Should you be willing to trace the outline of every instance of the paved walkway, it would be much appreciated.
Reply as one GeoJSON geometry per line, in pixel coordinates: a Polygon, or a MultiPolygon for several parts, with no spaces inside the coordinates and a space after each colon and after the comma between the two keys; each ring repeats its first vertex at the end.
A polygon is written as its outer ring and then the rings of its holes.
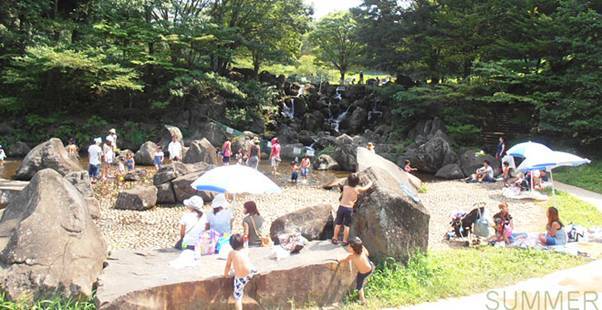
{"type": "Polygon", "coordinates": [[[422,304],[400,309],[434,310],[471,309],[574,309],[597,310],[602,308],[602,260],[597,260],[582,266],[560,271],[541,277],[527,280],[508,287],[493,289],[481,294],[457,298],[446,299],[431,303],[422,304]]]}
{"type": "Polygon", "coordinates": [[[555,181],[554,183],[556,188],[561,191],[567,192],[581,199],[594,205],[602,212],[602,194],[600,194],[590,191],[574,186],[555,181]]]}

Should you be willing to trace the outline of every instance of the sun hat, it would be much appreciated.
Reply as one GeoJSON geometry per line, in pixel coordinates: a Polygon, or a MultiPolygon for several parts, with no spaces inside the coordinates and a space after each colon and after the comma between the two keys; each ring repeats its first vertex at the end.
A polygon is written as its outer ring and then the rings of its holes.
{"type": "Polygon", "coordinates": [[[219,193],[221,194],[216,195],[213,200],[211,205],[213,209],[220,207],[226,207],[228,203],[223,193],[219,193]]]}
{"type": "Polygon", "coordinates": [[[188,207],[199,211],[203,211],[204,201],[200,196],[197,196],[195,195],[183,201],[183,204],[188,207]]]}
{"type": "Polygon", "coordinates": [[[116,134],[116,130],[113,128],[109,130],[109,133],[114,134],[116,134]]]}

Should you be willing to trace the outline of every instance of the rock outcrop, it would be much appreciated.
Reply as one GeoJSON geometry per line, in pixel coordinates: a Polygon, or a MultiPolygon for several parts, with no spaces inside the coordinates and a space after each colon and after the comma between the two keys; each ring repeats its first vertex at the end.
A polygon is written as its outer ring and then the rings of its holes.
{"type": "Polygon", "coordinates": [[[0,221],[0,288],[10,300],[49,297],[58,294],[67,297],[78,298],[84,296],[91,296],[93,285],[102,269],[106,254],[106,245],[99,230],[94,223],[88,211],[87,202],[78,189],[53,169],[45,169],[38,172],[24,189],[7,207],[0,221]]]}
{"type": "Polygon", "coordinates": [[[473,174],[479,168],[483,166],[484,160],[488,160],[496,174],[499,168],[499,164],[497,160],[493,156],[486,154],[481,154],[480,150],[474,149],[470,149],[463,152],[460,157],[460,166],[465,176],[467,177],[473,174]]]}
{"type": "Polygon", "coordinates": [[[31,148],[25,143],[21,141],[18,141],[11,145],[9,145],[6,152],[9,157],[15,157],[19,158],[27,155],[31,150],[31,148]]]}
{"type": "Polygon", "coordinates": [[[333,225],[333,210],[331,205],[324,204],[305,208],[289,213],[278,218],[273,221],[270,228],[270,235],[273,241],[277,243],[279,234],[297,232],[302,234],[307,240],[325,240],[332,236],[334,226],[333,225]]]}
{"type": "Polygon", "coordinates": [[[438,178],[446,179],[450,180],[455,179],[459,179],[464,178],[464,174],[460,166],[459,165],[454,163],[455,164],[449,164],[444,166],[437,171],[435,175],[438,178]]]}
{"type": "Polygon", "coordinates": [[[365,170],[371,167],[378,167],[390,174],[399,184],[403,188],[407,188],[412,194],[416,194],[422,185],[421,180],[412,174],[406,172],[394,163],[377,154],[371,152],[367,149],[362,147],[357,148],[357,154],[358,170],[360,171],[365,170]]]}
{"type": "Polygon", "coordinates": [[[22,162],[16,173],[15,178],[19,180],[29,180],[40,170],[48,168],[55,170],[64,176],[70,172],[77,171],[82,171],[83,169],[78,161],[70,157],[65,149],[61,140],[57,138],[53,138],[43,143],[38,145],[28,153],[22,162]]]}
{"type": "Polygon", "coordinates": [[[191,184],[201,175],[206,171],[212,168],[212,166],[206,163],[202,162],[194,164],[186,164],[179,162],[175,162],[164,166],[154,175],[153,182],[157,189],[157,203],[162,204],[174,204],[195,195],[199,194],[207,201],[211,201],[213,196],[207,193],[202,192],[200,193],[191,188],[191,184]]]}
{"type": "Polygon", "coordinates": [[[339,165],[331,156],[326,154],[323,154],[319,156],[317,161],[316,162],[316,166],[318,170],[337,170],[339,169],[339,165]]]}
{"type": "Polygon", "coordinates": [[[452,148],[449,139],[445,133],[441,131],[437,131],[429,140],[415,148],[410,148],[403,157],[410,160],[412,164],[421,171],[431,173],[435,173],[442,167],[448,164],[456,163],[458,161],[458,157],[452,148]]]}
{"type": "Polygon", "coordinates": [[[28,182],[3,179],[0,178],[0,209],[5,208],[29,183],[28,182]]]}
{"type": "Polygon", "coordinates": [[[345,171],[355,171],[357,168],[357,164],[356,153],[358,145],[354,143],[354,140],[349,136],[344,134],[336,138],[335,150],[331,156],[339,165],[339,168],[345,171]]]}
{"type": "MultiPolygon", "coordinates": [[[[97,308],[105,310],[114,309],[126,310],[133,309],[233,309],[232,286],[232,278],[223,278],[225,260],[219,260],[214,256],[202,256],[197,267],[186,267],[178,270],[168,267],[168,263],[179,255],[179,251],[167,250],[158,250],[145,252],[124,250],[116,250],[111,253],[111,258],[99,279],[99,285],[96,295],[97,308]]],[[[345,258],[348,254],[342,247],[332,245],[327,241],[309,243],[300,253],[279,261],[268,258],[271,251],[269,248],[249,248],[249,254],[258,270],[258,274],[245,287],[244,309],[289,309],[293,305],[300,308],[305,306],[322,307],[340,302],[352,288],[356,274],[346,265],[339,265],[335,260],[345,258]]]]}
{"type": "Polygon", "coordinates": [[[80,192],[84,197],[93,197],[94,193],[91,186],[91,180],[89,175],[87,171],[76,171],[68,173],[66,176],[65,174],[65,179],[75,186],[80,192]]]}
{"type": "Polygon", "coordinates": [[[389,257],[405,262],[417,251],[425,252],[428,247],[429,225],[430,215],[416,196],[400,187],[399,182],[386,171],[378,167],[371,167],[360,172],[360,178],[372,180],[373,185],[369,192],[361,196],[357,203],[357,212],[354,218],[351,230],[352,235],[357,235],[362,239],[372,258],[378,262],[382,262],[389,257]]]}
{"type": "Polygon", "coordinates": [[[115,206],[116,209],[130,210],[134,210],[141,211],[149,209],[155,206],[157,201],[157,188],[153,186],[137,186],[131,189],[123,191],[118,194],[115,206]]]}
{"type": "Polygon", "coordinates": [[[195,140],[191,142],[189,149],[184,157],[183,162],[189,164],[203,162],[210,164],[217,165],[219,164],[216,148],[207,139],[203,138],[202,140],[195,140]]]}
{"type": "Polygon", "coordinates": [[[148,141],[141,145],[139,149],[136,153],[134,158],[137,165],[146,165],[150,166],[154,165],[154,155],[157,149],[157,145],[153,142],[152,141],[148,141]]]}
{"type": "Polygon", "coordinates": [[[305,147],[304,145],[300,143],[295,143],[297,144],[289,144],[281,145],[281,159],[284,160],[293,160],[296,158],[300,160],[301,160],[302,155],[303,157],[305,153],[305,147]]]}

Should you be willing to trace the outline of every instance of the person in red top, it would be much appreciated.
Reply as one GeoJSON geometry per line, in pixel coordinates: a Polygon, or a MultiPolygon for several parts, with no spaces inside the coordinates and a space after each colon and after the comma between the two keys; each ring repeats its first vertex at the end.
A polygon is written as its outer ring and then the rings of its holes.
{"type": "Polygon", "coordinates": [[[231,141],[228,139],[227,138],[223,145],[222,149],[223,157],[223,164],[225,165],[229,165],[230,159],[231,155],[232,157],[231,141]]]}
{"type": "Polygon", "coordinates": [[[277,171],[279,164],[281,161],[280,155],[281,151],[281,146],[280,146],[278,138],[274,137],[271,141],[272,147],[271,145],[270,161],[272,169],[272,174],[277,174],[277,171]]]}
{"type": "Polygon", "coordinates": [[[412,167],[410,162],[409,160],[405,160],[404,163],[404,171],[408,173],[412,173],[418,170],[418,169],[412,167]]]}

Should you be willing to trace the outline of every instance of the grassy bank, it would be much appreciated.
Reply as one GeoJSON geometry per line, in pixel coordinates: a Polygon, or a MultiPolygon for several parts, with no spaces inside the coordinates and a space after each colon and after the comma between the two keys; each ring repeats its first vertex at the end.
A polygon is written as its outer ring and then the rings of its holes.
{"type": "Polygon", "coordinates": [[[92,297],[90,300],[78,301],[72,300],[59,297],[44,300],[40,300],[31,305],[25,302],[14,302],[6,300],[5,296],[2,294],[0,297],[0,310],[44,310],[48,309],[57,310],[91,310],[96,308],[96,307],[92,297]]]}
{"type": "Polygon", "coordinates": [[[602,194],[602,161],[595,161],[591,164],[573,168],[561,168],[554,170],[554,179],[561,182],[602,194]]]}
{"type": "MultiPolygon", "coordinates": [[[[368,308],[374,309],[384,307],[402,306],[434,301],[444,298],[470,295],[482,292],[494,288],[509,285],[525,279],[544,275],[557,270],[573,267],[587,262],[586,259],[547,251],[483,247],[476,249],[471,248],[435,251],[428,254],[415,257],[406,266],[393,262],[380,266],[370,279],[366,288],[366,295],[369,302],[368,308]]],[[[366,309],[357,303],[357,297],[355,293],[347,299],[345,307],[349,309],[366,309]]]]}
{"type": "Polygon", "coordinates": [[[602,227],[602,213],[593,205],[565,192],[556,192],[556,195],[551,197],[545,204],[546,207],[553,206],[558,209],[561,221],[565,224],[577,224],[588,228],[595,227],[602,227]]]}

